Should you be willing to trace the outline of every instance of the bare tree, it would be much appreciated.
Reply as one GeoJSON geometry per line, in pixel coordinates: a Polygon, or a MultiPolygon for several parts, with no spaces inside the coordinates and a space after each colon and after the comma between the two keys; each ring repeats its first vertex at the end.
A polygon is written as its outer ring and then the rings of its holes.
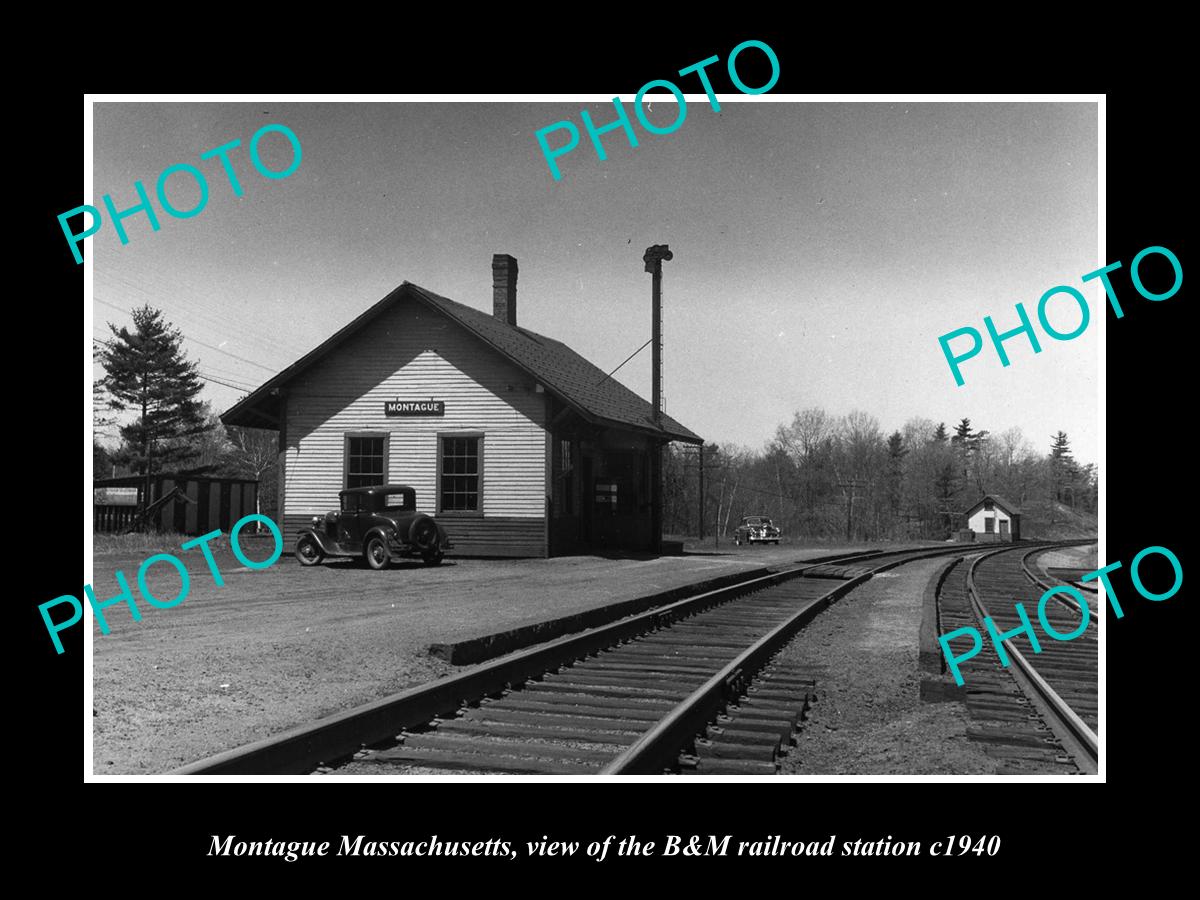
{"type": "MultiPolygon", "coordinates": [[[[230,462],[239,474],[253,478],[261,483],[265,475],[277,465],[278,457],[278,438],[276,432],[268,430],[237,427],[230,427],[227,432],[233,449],[230,455],[230,462]]],[[[255,492],[256,504],[256,513],[261,514],[261,490],[255,492]]],[[[257,523],[261,531],[262,522],[257,523]]]]}

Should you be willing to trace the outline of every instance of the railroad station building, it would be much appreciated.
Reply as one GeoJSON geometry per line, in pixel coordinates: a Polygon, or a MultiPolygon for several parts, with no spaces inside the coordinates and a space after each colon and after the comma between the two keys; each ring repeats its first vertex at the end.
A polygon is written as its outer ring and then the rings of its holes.
{"type": "Polygon", "coordinates": [[[341,488],[400,482],[415,487],[418,507],[442,521],[459,555],[535,557],[607,550],[661,551],[662,449],[671,440],[702,445],[703,439],[644,400],[564,344],[521,327],[517,324],[517,261],[509,255],[493,257],[493,311],[489,314],[406,281],[317,347],[222,414],[224,424],[278,430],[280,451],[279,508],[288,546],[313,517],[337,508],[341,488]]]}
{"type": "Polygon", "coordinates": [[[1017,507],[997,495],[987,494],[980,498],[966,513],[968,529],[974,533],[974,539],[978,541],[1013,541],[1020,540],[1020,529],[1021,513],[1017,507]]]}

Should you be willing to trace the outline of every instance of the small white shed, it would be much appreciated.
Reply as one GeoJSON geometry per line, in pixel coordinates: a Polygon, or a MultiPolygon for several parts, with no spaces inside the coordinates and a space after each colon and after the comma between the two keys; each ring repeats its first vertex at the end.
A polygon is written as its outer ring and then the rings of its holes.
{"type": "Polygon", "coordinates": [[[987,494],[980,498],[967,512],[967,528],[974,532],[976,541],[1005,541],[1020,540],[1020,525],[1021,513],[1014,505],[994,494],[987,494]]]}

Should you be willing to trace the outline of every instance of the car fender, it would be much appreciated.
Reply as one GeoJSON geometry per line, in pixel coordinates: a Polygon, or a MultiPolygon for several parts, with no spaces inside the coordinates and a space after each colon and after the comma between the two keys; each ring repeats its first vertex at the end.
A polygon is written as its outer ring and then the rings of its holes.
{"type": "Polygon", "coordinates": [[[367,545],[373,537],[378,536],[382,537],[386,545],[390,547],[394,539],[396,533],[394,528],[386,525],[380,525],[371,528],[363,535],[362,548],[365,555],[367,545]]]}
{"type": "Polygon", "coordinates": [[[305,537],[311,537],[317,544],[325,555],[335,555],[341,552],[338,546],[313,529],[307,528],[299,531],[297,538],[297,544],[305,537]]]}

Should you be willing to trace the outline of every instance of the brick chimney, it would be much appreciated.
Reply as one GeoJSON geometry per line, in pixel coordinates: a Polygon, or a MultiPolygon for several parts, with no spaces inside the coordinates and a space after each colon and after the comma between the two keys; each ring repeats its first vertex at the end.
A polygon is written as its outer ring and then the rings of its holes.
{"type": "Polygon", "coordinates": [[[516,325],[516,291],[518,271],[518,264],[515,258],[507,254],[494,254],[492,263],[493,275],[493,313],[495,317],[511,325],[516,325]]]}

